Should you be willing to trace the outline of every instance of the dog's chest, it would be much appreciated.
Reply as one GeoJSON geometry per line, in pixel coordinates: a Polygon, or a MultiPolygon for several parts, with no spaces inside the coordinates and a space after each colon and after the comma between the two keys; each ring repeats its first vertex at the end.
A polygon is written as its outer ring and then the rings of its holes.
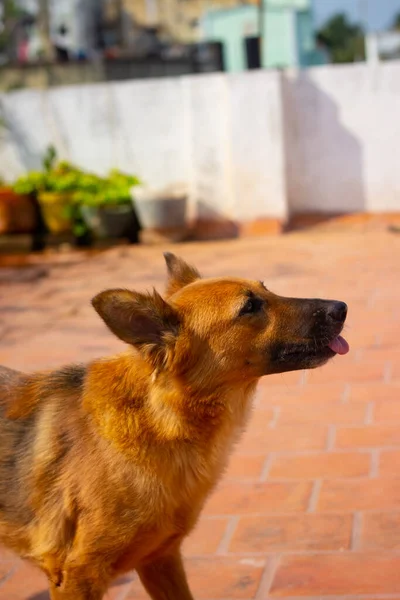
{"type": "Polygon", "coordinates": [[[139,509],[141,513],[141,524],[134,532],[131,542],[125,548],[118,561],[118,568],[120,572],[134,567],[134,563],[161,554],[188,535],[195,525],[207,498],[221,477],[228,460],[234,443],[242,432],[248,417],[251,399],[245,398],[246,402],[235,402],[219,431],[202,441],[182,441],[165,448],[161,456],[158,452],[154,462],[151,477],[148,468],[139,469],[135,474],[135,512],[139,509]]]}
{"type": "Polygon", "coordinates": [[[233,446],[243,430],[245,419],[243,414],[243,419],[236,420],[217,435],[200,444],[193,442],[184,442],[166,455],[156,476],[150,481],[145,482],[142,492],[150,512],[149,516],[157,522],[169,519],[173,529],[177,528],[186,534],[199,514],[207,498],[222,476],[228,462],[233,446]]]}
{"type": "Polygon", "coordinates": [[[147,482],[147,486],[140,495],[141,524],[135,529],[132,539],[122,551],[115,565],[117,572],[121,573],[131,570],[143,561],[147,561],[162,555],[175,545],[180,545],[181,541],[188,535],[195,525],[207,497],[219,477],[214,473],[206,472],[202,473],[201,461],[185,467],[170,464],[170,473],[167,481],[159,481],[147,482]]]}

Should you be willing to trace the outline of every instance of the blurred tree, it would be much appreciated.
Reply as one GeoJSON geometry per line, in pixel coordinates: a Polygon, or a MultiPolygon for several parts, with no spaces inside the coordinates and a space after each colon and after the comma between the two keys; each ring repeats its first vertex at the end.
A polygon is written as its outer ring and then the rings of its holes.
{"type": "Polygon", "coordinates": [[[398,12],[395,16],[393,20],[392,27],[392,29],[399,31],[400,31],[400,12],[398,12]]]}
{"type": "Polygon", "coordinates": [[[365,44],[363,28],[358,25],[349,22],[345,14],[340,13],[331,17],[317,33],[318,40],[327,47],[331,55],[333,63],[348,63],[365,59],[365,44]]]}
{"type": "Polygon", "coordinates": [[[0,53],[5,54],[9,60],[13,57],[13,48],[11,48],[13,39],[13,33],[16,25],[24,12],[17,4],[16,0],[0,0],[0,53]]]}

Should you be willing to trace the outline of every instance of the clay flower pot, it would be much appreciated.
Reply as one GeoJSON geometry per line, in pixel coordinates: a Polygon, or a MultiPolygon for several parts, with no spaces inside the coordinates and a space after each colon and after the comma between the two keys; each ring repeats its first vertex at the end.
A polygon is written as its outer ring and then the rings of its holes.
{"type": "Polygon", "coordinates": [[[27,195],[22,195],[16,194],[10,187],[0,187],[0,234],[33,233],[36,229],[38,220],[37,213],[34,203],[31,197],[27,195]]]}

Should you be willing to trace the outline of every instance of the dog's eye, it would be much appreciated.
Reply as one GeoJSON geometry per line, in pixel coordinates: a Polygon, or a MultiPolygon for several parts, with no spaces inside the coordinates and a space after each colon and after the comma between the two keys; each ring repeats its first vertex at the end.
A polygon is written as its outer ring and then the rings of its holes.
{"type": "Polygon", "coordinates": [[[241,308],[240,315],[240,316],[250,314],[254,314],[260,311],[263,305],[263,301],[259,298],[251,297],[246,301],[245,305],[241,308]]]}

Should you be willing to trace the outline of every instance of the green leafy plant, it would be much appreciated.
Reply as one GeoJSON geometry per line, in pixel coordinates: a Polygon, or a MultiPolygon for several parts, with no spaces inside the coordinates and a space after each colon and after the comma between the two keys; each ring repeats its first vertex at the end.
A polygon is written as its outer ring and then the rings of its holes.
{"type": "Polygon", "coordinates": [[[42,172],[31,171],[26,175],[21,176],[14,182],[13,187],[14,191],[18,194],[36,194],[42,191],[46,190],[46,174],[42,172]]]}
{"type": "Polygon", "coordinates": [[[31,172],[19,178],[13,185],[14,191],[21,194],[39,194],[43,192],[64,193],[69,193],[73,194],[77,189],[78,179],[76,175],[72,173],[60,174],[51,171],[49,172],[31,172]]]}
{"type": "Polygon", "coordinates": [[[72,230],[74,235],[77,239],[81,239],[86,238],[90,235],[90,230],[86,222],[83,217],[81,209],[81,205],[75,202],[71,202],[71,204],[64,206],[64,213],[65,217],[69,219],[72,223],[72,230]]]}
{"type": "Polygon", "coordinates": [[[45,171],[48,172],[52,170],[53,169],[57,159],[57,153],[56,148],[52,145],[50,145],[47,149],[45,154],[43,158],[43,166],[45,171]]]}
{"type": "Polygon", "coordinates": [[[13,186],[14,190],[18,193],[25,194],[40,194],[41,192],[64,193],[72,194],[79,189],[80,171],[65,163],[60,163],[55,167],[51,167],[52,156],[48,156],[46,160],[46,171],[32,171],[24,175],[17,179],[13,186]]]}
{"type": "Polygon", "coordinates": [[[131,188],[141,182],[137,177],[129,175],[117,170],[112,170],[106,178],[102,178],[91,174],[85,174],[81,176],[79,188],[74,197],[76,202],[84,205],[95,207],[126,204],[131,202],[131,188]]]}

